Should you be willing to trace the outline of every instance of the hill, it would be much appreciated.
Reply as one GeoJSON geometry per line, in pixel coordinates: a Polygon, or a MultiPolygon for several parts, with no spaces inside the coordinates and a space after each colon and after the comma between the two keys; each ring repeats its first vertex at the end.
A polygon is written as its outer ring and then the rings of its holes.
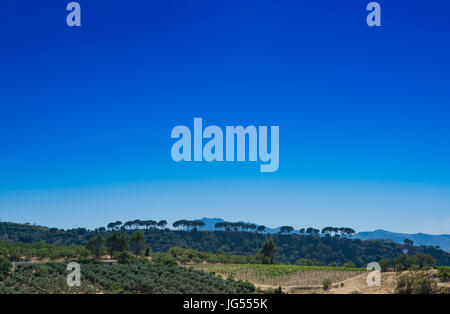
{"type": "MultiPolygon", "coordinates": [[[[364,267],[370,262],[379,261],[383,258],[394,258],[403,253],[404,248],[408,249],[408,254],[426,253],[434,257],[438,265],[450,265],[450,254],[433,247],[412,247],[387,241],[375,240],[348,239],[344,238],[301,235],[262,234],[253,232],[217,231],[180,231],[152,228],[143,230],[147,244],[156,252],[165,252],[175,246],[194,249],[199,251],[215,253],[219,250],[231,255],[255,255],[266,240],[271,237],[279,249],[275,258],[276,262],[294,264],[300,259],[316,260],[325,264],[335,262],[341,265],[346,262],[352,262],[358,267],[364,267]]],[[[81,228],[66,230],[45,227],[11,223],[0,223],[0,240],[6,241],[37,242],[43,241],[50,244],[67,245],[75,244],[80,245],[85,245],[89,239],[100,233],[107,237],[110,231],[91,231],[81,228]]],[[[131,234],[135,229],[131,228],[127,229],[122,228],[123,232],[131,234]]]]}
{"type": "Polygon", "coordinates": [[[435,246],[437,245],[442,249],[450,253],[450,234],[436,235],[431,235],[422,233],[412,234],[396,233],[383,230],[379,229],[372,232],[361,232],[357,233],[354,237],[363,240],[374,240],[381,239],[385,240],[389,239],[394,241],[398,243],[403,243],[404,239],[408,239],[413,241],[417,245],[435,246]]]}

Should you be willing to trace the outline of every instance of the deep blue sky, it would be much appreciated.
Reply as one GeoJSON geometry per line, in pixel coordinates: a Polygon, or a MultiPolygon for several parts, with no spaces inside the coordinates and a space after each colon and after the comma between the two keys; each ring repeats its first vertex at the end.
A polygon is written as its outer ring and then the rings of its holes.
{"type": "Polygon", "coordinates": [[[449,2],[442,0],[379,1],[382,8],[382,28],[370,28],[365,24],[367,0],[270,1],[266,0],[116,1],[80,1],[82,12],[82,28],[69,28],[65,22],[67,1],[23,1],[7,0],[2,2],[0,25],[0,216],[3,221],[31,222],[60,227],[86,226],[95,227],[117,219],[174,219],[218,216],[231,220],[240,219],[268,225],[290,224],[297,228],[306,226],[345,225],[361,230],[381,228],[406,232],[450,233],[450,35],[449,2]],[[192,125],[194,117],[203,117],[205,125],[280,125],[280,169],[275,173],[260,173],[257,163],[176,164],[170,159],[171,129],[178,124],[192,125]]]}

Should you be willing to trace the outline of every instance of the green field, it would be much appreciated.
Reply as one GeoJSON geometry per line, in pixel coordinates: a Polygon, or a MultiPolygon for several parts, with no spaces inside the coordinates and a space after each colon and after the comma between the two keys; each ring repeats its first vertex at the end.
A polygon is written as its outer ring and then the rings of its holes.
{"type": "Polygon", "coordinates": [[[330,279],[334,282],[338,282],[359,275],[367,270],[363,268],[330,267],[324,266],[310,266],[288,265],[274,265],[252,264],[201,264],[188,266],[195,269],[199,269],[229,278],[230,277],[234,279],[248,281],[258,285],[264,285],[277,287],[279,286],[304,287],[308,287],[321,285],[324,279],[330,279]]]}

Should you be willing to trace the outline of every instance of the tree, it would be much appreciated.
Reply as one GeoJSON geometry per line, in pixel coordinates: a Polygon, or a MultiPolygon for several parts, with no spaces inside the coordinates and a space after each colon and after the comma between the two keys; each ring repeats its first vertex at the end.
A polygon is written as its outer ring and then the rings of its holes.
{"type": "Polygon", "coordinates": [[[248,227],[253,233],[256,229],[257,231],[257,225],[255,224],[250,224],[249,223],[248,227]]]}
{"type": "Polygon", "coordinates": [[[281,226],[280,229],[280,233],[283,234],[290,234],[294,229],[293,227],[289,226],[281,226]]]}
{"type": "Polygon", "coordinates": [[[345,262],[342,266],[342,267],[347,268],[355,268],[355,264],[351,262],[345,262]]]}
{"type": "Polygon", "coordinates": [[[332,231],[333,233],[334,228],[329,226],[324,228],[323,228],[321,232],[322,234],[326,234],[324,235],[329,237],[330,236],[331,236],[332,231]]]}
{"type": "Polygon", "coordinates": [[[11,271],[12,265],[9,261],[0,256],[0,279],[2,282],[5,278],[5,272],[8,273],[11,271]]]}
{"type": "Polygon", "coordinates": [[[154,228],[157,224],[158,223],[154,220],[145,220],[147,221],[143,221],[142,224],[145,228],[146,229],[148,229],[152,227],[154,228]]]}
{"type": "Polygon", "coordinates": [[[179,229],[184,229],[187,225],[187,221],[185,220],[178,220],[173,223],[173,227],[179,229]]]}
{"type": "Polygon", "coordinates": [[[117,255],[117,259],[120,264],[128,264],[132,262],[133,261],[133,257],[130,253],[126,251],[122,251],[117,255]]]}
{"type": "Polygon", "coordinates": [[[327,278],[325,280],[324,278],[322,282],[323,290],[328,290],[331,285],[332,285],[332,283],[331,279],[327,278]]]}
{"type": "Polygon", "coordinates": [[[145,239],[144,234],[141,230],[137,230],[131,235],[130,240],[130,247],[136,257],[144,250],[145,246],[145,239]]]}
{"type": "Polygon", "coordinates": [[[405,238],[404,240],[404,244],[411,247],[413,246],[413,241],[409,239],[405,238]]]}
{"type": "Polygon", "coordinates": [[[112,222],[108,224],[107,227],[108,230],[113,230],[115,227],[116,226],[114,222],[112,222]]]}
{"type": "Polygon", "coordinates": [[[259,253],[261,257],[261,262],[264,264],[273,264],[274,262],[274,257],[277,251],[277,247],[272,239],[268,239],[270,240],[266,240],[261,249],[259,253]]]}
{"type": "Polygon", "coordinates": [[[133,226],[135,229],[139,229],[140,227],[144,226],[144,222],[141,220],[140,219],[136,219],[134,222],[133,226]]]}
{"type": "Polygon", "coordinates": [[[158,227],[162,229],[166,227],[167,223],[167,221],[165,220],[160,220],[157,224],[158,227]]]}
{"type": "Polygon", "coordinates": [[[90,239],[86,245],[86,249],[87,249],[93,253],[96,258],[100,258],[103,252],[105,244],[105,240],[101,234],[98,234],[97,236],[90,239]]]}
{"type": "Polygon", "coordinates": [[[350,228],[342,227],[343,228],[339,228],[339,231],[344,235],[350,237],[355,233],[356,233],[354,229],[350,228]]]}
{"type": "Polygon", "coordinates": [[[225,222],[219,222],[215,224],[214,227],[216,229],[221,230],[225,228],[225,222]]]}
{"type": "Polygon", "coordinates": [[[128,243],[129,243],[127,234],[118,232],[117,231],[113,231],[108,237],[106,241],[106,246],[110,255],[112,259],[115,252],[128,251],[128,243]]]}
{"type": "Polygon", "coordinates": [[[379,264],[382,272],[387,272],[391,263],[389,259],[384,258],[380,260],[379,264]]]}
{"type": "Polygon", "coordinates": [[[266,227],[263,225],[259,225],[257,228],[257,232],[261,232],[261,233],[265,232],[266,227]]]}
{"type": "Polygon", "coordinates": [[[135,222],[133,221],[128,221],[124,223],[123,226],[125,229],[131,229],[131,227],[135,225],[135,222]]]}
{"type": "Polygon", "coordinates": [[[430,255],[428,254],[420,253],[415,255],[416,260],[419,267],[427,266],[431,266],[435,264],[436,262],[434,258],[430,255]]]}
{"type": "Polygon", "coordinates": [[[152,254],[152,248],[149,246],[148,245],[145,249],[145,254],[143,254],[147,257],[151,256],[152,254]]]}
{"type": "Polygon", "coordinates": [[[199,220],[194,220],[189,222],[191,226],[197,229],[201,230],[201,228],[205,226],[205,223],[203,221],[199,220]]]}
{"type": "Polygon", "coordinates": [[[190,221],[188,220],[178,220],[173,223],[173,227],[176,228],[191,230],[192,229],[196,230],[201,229],[201,227],[205,226],[205,224],[203,221],[197,220],[190,221]]]}

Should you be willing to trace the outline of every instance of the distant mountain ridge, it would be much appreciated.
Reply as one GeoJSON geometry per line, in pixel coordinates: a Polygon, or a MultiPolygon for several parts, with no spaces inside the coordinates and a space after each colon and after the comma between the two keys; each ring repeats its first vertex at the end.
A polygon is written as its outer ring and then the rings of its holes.
{"type": "MultiPolygon", "coordinates": [[[[450,234],[435,235],[431,235],[422,233],[413,234],[397,233],[379,229],[374,231],[359,232],[352,236],[352,238],[357,238],[363,240],[387,240],[389,239],[401,244],[403,244],[404,239],[408,239],[413,241],[414,245],[437,246],[437,245],[443,250],[450,253],[450,234]]],[[[199,219],[205,223],[203,230],[215,230],[214,225],[218,222],[225,222],[225,220],[221,218],[205,218],[199,219]]],[[[280,227],[274,228],[270,228],[266,227],[266,233],[272,234],[279,233],[280,227]]],[[[299,233],[297,229],[294,233],[299,233]]]]}
{"type": "Polygon", "coordinates": [[[441,249],[445,251],[450,252],[450,234],[435,235],[431,235],[422,233],[413,234],[397,233],[380,229],[370,232],[360,232],[354,235],[353,238],[358,238],[362,240],[390,239],[398,243],[403,243],[404,239],[406,238],[413,241],[415,245],[419,245],[434,246],[438,245],[441,249]]]}

